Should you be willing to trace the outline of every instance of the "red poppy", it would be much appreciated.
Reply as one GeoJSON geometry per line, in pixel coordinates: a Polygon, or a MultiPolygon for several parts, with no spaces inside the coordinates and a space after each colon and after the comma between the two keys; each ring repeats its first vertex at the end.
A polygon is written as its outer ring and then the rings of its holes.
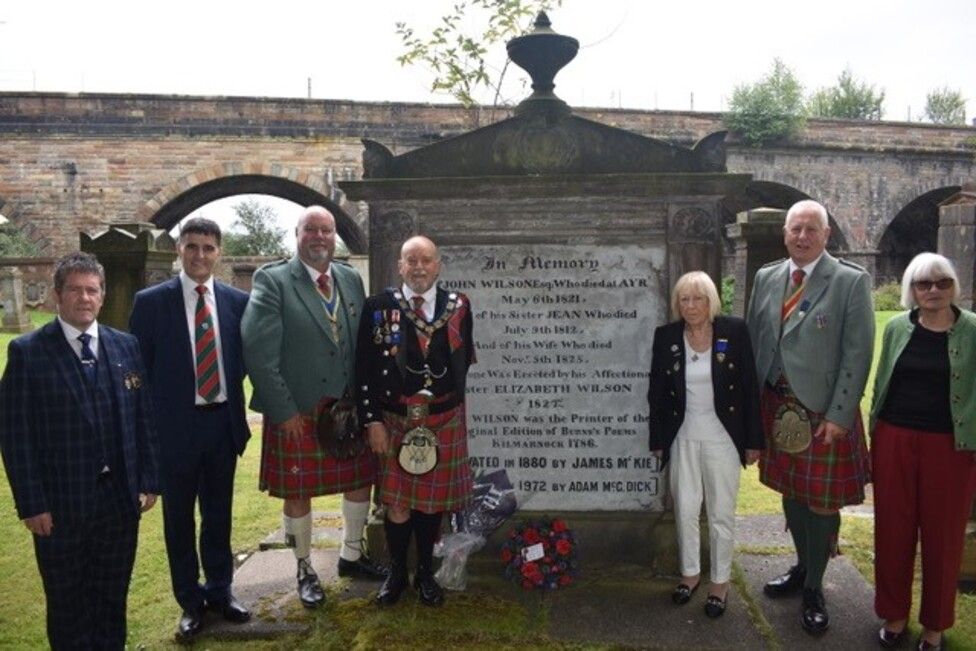
{"type": "Polygon", "coordinates": [[[569,555],[572,550],[572,546],[568,540],[561,539],[556,542],[556,549],[558,554],[565,556],[569,555]]]}
{"type": "Polygon", "coordinates": [[[552,521],[552,530],[556,532],[563,532],[567,530],[567,526],[565,522],[561,520],[557,519],[552,521]]]}
{"type": "Polygon", "coordinates": [[[569,575],[562,575],[559,580],[559,585],[564,586],[570,584],[572,581],[572,577],[569,575]]]}
{"type": "Polygon", "coordinates": [[[522,575],[527,578],[531,578],[535,574],[541,574],[539,570],[538,565],[534,562],[528,562],[523,564],[521,571],[522,575]]]}
{"type": "Polygon", "coordinates": [[[535,544],[541,541],[541,538],[535,528],[528,528],[523,532],[523,537],[527,545],[535,544]]]}
{"type": "Polygon", "coordinates": [[[506,547],[501,550],[501,560],[505,563],[510,562],[513,557],[513,552],[508,548],[506,547]]]}

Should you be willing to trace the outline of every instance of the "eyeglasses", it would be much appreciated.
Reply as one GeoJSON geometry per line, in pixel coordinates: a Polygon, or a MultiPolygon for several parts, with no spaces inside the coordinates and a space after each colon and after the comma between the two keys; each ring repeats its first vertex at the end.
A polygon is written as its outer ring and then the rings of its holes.
{"type": "Polygon", "coordinates": [[[945,290],[950,289],[953,285],[955,281],[951,278],[943,278],[938,280],[916,280],[911,283],[913,288],[922,292],[928,291],[934,287],[940,290],[945,290]]]}

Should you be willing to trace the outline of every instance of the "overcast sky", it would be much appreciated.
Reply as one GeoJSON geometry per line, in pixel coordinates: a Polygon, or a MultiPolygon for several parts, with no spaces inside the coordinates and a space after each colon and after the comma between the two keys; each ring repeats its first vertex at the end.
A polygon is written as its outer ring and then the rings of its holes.
{"type": "MultiPolygon", "coordinates": [[[[423,34],[452,6],[454,0],[279,0],[268,3],[210,0],[154,2],[93,0],[3,0],[0,4],[0,90],[115,92],[306,97],[310,77],[313,98],[450,102],[450,97],[430,94],[431,72],[421,68],[402,68],[395,60],[402,49],[394,24],[404,20],[423,34]]],[[[684,0],[566,0],[550,14],[555,31],[576,37],[582,45],[578,57],[556,78],[556,93],[572,105],[684,110],[690,108],[692,93],[696,110],[723,110],[735,85],[757,80],[777,56],[793,69],[808,91],[834,83],[845,66],[886,93],[885,119],[920,118],[928,90],[943,86],[961,90],[967,101],[967,120],[976,114],[976,0],[822,0],[806,3],[766,0],[699,2],[684,0]]],[[[504,63],[504,47],[496,46],[496,64],[504,63]]],[[[529,93],[517,88],[510,99],[517,100],[529,93]]]]}

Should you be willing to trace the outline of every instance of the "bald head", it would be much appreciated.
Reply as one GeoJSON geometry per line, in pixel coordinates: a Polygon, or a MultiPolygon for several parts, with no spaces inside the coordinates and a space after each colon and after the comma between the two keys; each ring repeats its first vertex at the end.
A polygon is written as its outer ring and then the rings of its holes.
{"type": "Polygon", "coordinates": [[[418,294],[423,294],[433,286],[439,275],[441,267],[440,262],[440,255],[434,242],[425,236],[414,236],[403,243],[397,267],[402,280],[412,291],[418,294]]]}
{"type": "Polygon", "coordinates": [[[313,206],[305,209],[299,218],[296,228],[297,253],[300,259],[307,264],[319,271],[324,272],[330,264],[334,255],[336,240],[336,233],[335,220],[331,212],[322,206],[313,206]]]}

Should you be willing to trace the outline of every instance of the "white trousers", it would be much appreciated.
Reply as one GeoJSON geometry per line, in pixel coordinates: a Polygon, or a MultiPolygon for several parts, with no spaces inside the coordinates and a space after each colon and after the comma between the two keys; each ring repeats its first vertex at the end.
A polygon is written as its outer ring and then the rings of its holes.
{"type": "Polygon", "coordinates": [[[717,442],[685,440],[679,435],[672,444],[670,460],[670,489],[673,502],[682,577],[700,575],[700,517],[702,501],[705,501],[709,532],[711,579],[712,583],[724,583],[730,581],[734,542],[735,510],[740,478],[740,460],[736,449],[730,438],[717,442]]]}

